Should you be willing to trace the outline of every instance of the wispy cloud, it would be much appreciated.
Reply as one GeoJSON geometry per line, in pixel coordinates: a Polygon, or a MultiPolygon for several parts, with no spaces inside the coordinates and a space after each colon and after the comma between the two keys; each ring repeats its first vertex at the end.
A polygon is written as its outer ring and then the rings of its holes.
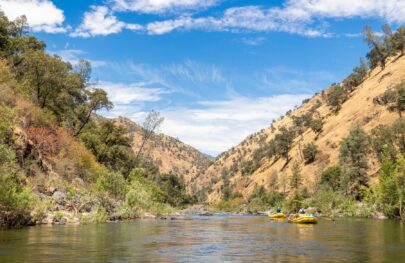
{"type": "Polygon", "coordinates": [[[51,50],[50,53],[53,54],[60,56],[63,60],[68,62],[72,64],[72,65],[76,65],[79,61],[81,59],[85,59],[91,62],[92,67],[95,68],[105,66],[109,63],[106,62],[101,60],[93,60],[86,58],[86,52],[83,51],[78,49],[64,49],[62,50],[51,50]]]}
{"type": "Polygon", "coordinates": [[[306,71],[293,69],[279,66],[279,67],[266,68],[266,69],[258,71],[255,74],[258,81],[259,88],[274,90],[283,93],[295,93],[300,92],[309,93],[313,93],[315,88],[323,88],[332,83],[337,81],[338,77],[334,74],[328,71],[306,71]]]}
{"type": "Polygon", "coordinates": [[[162,132],[179,138],[183,141],[209,154],[215,155],[230,148],[240,142],[247,136],[269,125],[273,119],[278,117],[302,101],[307,95],[298,94],[296,95],[281,95],[266,97],[253,98],[240,96],[218,101],[202,101],[198,102],[198,108],[181,108],[165,109],[161,111],[166,120],[162,127],[162,132]]]}
{"type": "Polygon", "coordinates": [[[153,88],[147,87],[147,83],[133,83],[129,84],[119,83],[104,82],[100,82],[97,86],[105,90],[109,94],[109,98],[116,104],[130,104],[136,102],[156,102],[162,99],[162,95],[170,92],[166,89],[160,88],[153,88]]]}
{"type": "MultiPolygon", "coordinates": [[[[196,16],[186,10],[208,8],[220,2],[215,0],[206,0],[202,1],[192,0],[167,0],[163,1],[145,0],[114,0],[112,6],[112,12],[100,7],[87,14],[89,21],[97,21],[97,23],[84,22],[73,35],[85,37],[99,35],[105,35],[120,32],[124,27],[141,32],[146,32],[151,35],[157,35],[166,34],[176,30],[224,31],[236,33],[247,32],[283,32],[311,37],[329,37],[335,34],[328,32],[327,24],[322,20],[333,19],[368,18],[372,17],[384,19],[389,22],[400,23],[405,23],[405,0],[391,0],[387,1],[375,0],[360,0],[356,1],[346,0],[333,1],[327,0],[287,0],[280,6],[260,6],[256,5],[235,7],[231,7],[225,10],[222,15],[196,16]],[[134,25],[130,26],[122,21],[118,21],[113,12],[161,13],[173,11],[178,10],[179,16],[171,19],[153,21],[145,25],[134,25]]],[[[247,41],[247,43],[255,44],[257,42],[247,41]]]]}
{"type": "Polygon", "coordinates": [[[215,5],[221,1],[217,0],[113,0],[113,9],[120,11],[129,11],[143,13],[151,13],[155,14],[170,13],[174,13],[188,11],[192,11],[204,9],[215,5]]]}
{"type": "Polygon", "coordinates": [[[0,0],[0,7],[5,13],[9,19],[13,20],[17,17],[22,15],[26,15],[28,21],[33,31],[37,32],[56,33],[62,33],[68,30],[62,25],[65,19],[63,10],[56,7],[51,1],[47,0],[0,0]]]}

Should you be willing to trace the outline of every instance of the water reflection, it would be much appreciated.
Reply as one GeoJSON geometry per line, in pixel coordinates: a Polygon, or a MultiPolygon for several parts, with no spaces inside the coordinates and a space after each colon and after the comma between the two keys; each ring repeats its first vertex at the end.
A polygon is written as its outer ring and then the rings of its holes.
{"type": "Polygon", "coordinates": [[[272,221],[265,217],[233,216],[216,216],[212,217],[197,217],[192,220],[172,220],[165,221],[153,220],[93,225],[45,226],[0,232],[0,262],[164,262],[249,262],[253,261],[298,262],[317,262],[321,261],[334,262],[348,261],[353,262],[400,262],[405,256],[405,229],[403,223],[392,221],[360,220],[321,221],[316,225],[297,225],[281,221],[272,221]]]}

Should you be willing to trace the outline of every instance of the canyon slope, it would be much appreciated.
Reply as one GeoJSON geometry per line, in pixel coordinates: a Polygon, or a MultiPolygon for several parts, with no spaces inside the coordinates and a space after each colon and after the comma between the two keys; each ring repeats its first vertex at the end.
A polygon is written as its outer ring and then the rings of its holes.
{"type": "MultiPolygon", "coordinates": [[[[347,136],[351,128],[358,123],[367,132],[381,124],[389,124],[398,119],[398,114],[394,112],[389,112],[386,107],[378,103],[378,98],[388,89],[405,80],[405,56],[391,58],[383,71],[378,67],[370,71],[366,79],[349,94],[349,98],[343,104],[338,114],[331,111],[326,102],[326,95],[330,88],[323,91],[306,100],[298,107],[277,120],[270,126],[249,136],[238,145],[218,156],[214,163],[200,176],[194,181],[194,187],[198,190],[204,189],[208,192],[207,201],[213,203],[221,199],[224,177],[229,178],[230,185],[234,192],[239,192],[247,199],[255,187],[263,184],[267,189],[276,187],[280,191],[288,192],[292,164],[299,161],[302,171],[303,183],[311,192],[314,188],[319,167],[328,167],[338,163],[339,155],[339,147],[341,140],[347,136]],[[310,129],[305,129],[302,135],[295,138],[293,146],[289,153],[291,161],[287,163],[284,159],[273,160],[264,155],[258,161],[254,154],[275,137],[281,127],[291,126],[293,122],[293,116],[301,116],[311,110],[323,121],[323,130],[318,136],[310,129]],[[320,152],[313,163],[306,165],[301,155],[302,146],[312,142],[317,145],[320,152]],[[256,164],[252,171],[248,174],[241,172],[252,163],[254,158],[256,164]],[[277,185],[271,184],[277,181],[277,185]]],[[[376,159],[370,155],[368,174],[371,182],[375,182],[380,167],[376,159]]]]}
{"type": "MultiPolygon", "coordinates": [[[[170,173],[183,176],[184,177],[184,181],[189,191],[194,192],[196,191],[188,187],[191,186],[195,178],[203,175],[212,162],[212,157],[205,154],[173,137],[160,133],[154,133],[151,139],[146,142],[142,154],[156,166],[161,173],[170,173]]],[[[132,147],[135,153],[137,153],[142,143],[142,135],[143,129],[141,126],[127,118],[120,117],[114,120],[116,124],[126,127],[128,130],[133,142],[132,147]]]]}

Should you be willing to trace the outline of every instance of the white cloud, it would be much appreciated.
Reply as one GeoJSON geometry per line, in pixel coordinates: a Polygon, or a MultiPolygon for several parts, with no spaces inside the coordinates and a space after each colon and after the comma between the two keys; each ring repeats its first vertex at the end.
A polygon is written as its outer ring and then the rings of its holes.
{"type": "Polygon", "coordinates": [[[272,120],[278,117],[301,102],[301,101],[309,95],[276,95],[278,96],[253,98],[243,97],[236,97],[228,100],[199,102],[198,109],[187,108],[167,109],[161,112],[166,119],[162,126],[162,132],[175,137],[207,153],[214,155],[226,150],[240,142],[247,136],[268,126],[272,120]]]}
{"type": "Polygon", "coordinates": [[[282,7],[247,6],[241,7],[232,7],[227,9],[222,16],[218,17],[213,16],[194,18],[189,15],[184,15],[178,18],[153,22],[147,25],[148,34],[164,34],[177,29],[189,30],[194,29],[200,29],[210,31],[228,31],[235,32],[248,31],[261,32],[278,31],[302,35],[312,37],[325,36],[329,36],[321,22],[319,27],[314,27],[316,20],[323,19],[347,19],[355,17],[366,18],[374,17],[384,19],[390,22],[405,23],[405,1],[401,0],[389,0],[385,1],[379,0],[338,0],[334,1],[330,0],[287,0],[282,7]]]}
{"type": "Polygon", "coordinates": [[[114,0],[114,9],[120,11],[131,11],[143,13],[154,13],[173,12],[177,12],[195,10],[204,9],[216,5],[220,0],[114,0]]]}
{"type": "Polygon", "coordinates": [[[47,0],[15,0],[11,1],[7,0],[0,0],[0,7],[11,20],[13,20],[17,17],[22,15],[26,15],[28,21],[33,31],[40,32],[55,33],[59,33],[66,32],[66,29],[62,25],[65,19],[64,15],[62,10],[56,7],[51,1],[47,0]]]}
{"type": "Polygon", "coordinates": [[[151,88],[144,86],[147,84],[142,82],[138,83],[126,84],[121,83],[101,82],[97,85],[106,91],[107,91],[109,98],[114,104],[121,105],[127,105],[132,103],[147,102],[155,102],[161,100],[163,94],[167,94],[168,90],[161,88],[151,88]]]}
{"type": "Polygon", "coordinates": [[[178,29],[188,30],[193,29],[200,29],[210,31],[221,31],[240,32],[249,31],[260,32],[279,31],[303,35],[313,37],[326,35],[323,29],[312,29],[308,27],[306,23],[302,23],[302,21],[289,20],[281,13],[279,9],[275,8],[266,9],[259,6],[247,6],[243,7],[235,7],[227,9],[224,13],[222,17],[207,17],[193,18],[190,16],[183,16],[175,19],[153,22],[147,25],[148,34],[164,34],[172,31],[178,29]]]}
{"type": "Polygon", "coordinates": [[[136,24],[131,24],[120,21],[113,13],[108,7],[104,6],[92,6],[90,12],[85,12],[83,20],[81,24],[70,36],[77,37],[89,37],[101,35],[102,36],[121,32],[124,29],[137,30],[141,30],[143,26],[136,24]]]}

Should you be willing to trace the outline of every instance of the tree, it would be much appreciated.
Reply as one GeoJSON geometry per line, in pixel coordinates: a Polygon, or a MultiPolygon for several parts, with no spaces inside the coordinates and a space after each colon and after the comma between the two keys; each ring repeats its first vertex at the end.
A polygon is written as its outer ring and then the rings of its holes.
{"type": "Polygon", "coordinates": [[[5,55],[5,50],[7,50],[9,43],[9,21],[7,17],[1,9],[0,11],[0,55],[3,56],[5,55]]]}
{"type": "Polygon", "coordinates": [[[396,161],[384,157],[379,175],[379,183],[378,187],[379,193],[379,203],[382,209],[386,215],[392,218],[399,216],[403,221],[405,218],[405,159],[402,155],[398,155],[396,161]]]}
{"type": "Polygon", "coordinates": [[[336,191],[340,189],[341,187],[341,183],[342,171],[340,166],[331,166],[321,173],[320,183],[321,185],[325,185],[329,187],[333,190],[336,191]]]}
{"type": "Polygon", "coordinates": [[[405,28],[404,26],[400,26],[402,27],[399,27],[396,33],[392,36],[391,40],[392,44],[395,49],[400,51],[401,56],[404,55],[405,49],[405,28]]]}
{"type": "Polygon", "coordinates": [[[392,89],[387,90],[383,95],[383,101],[389,111],[394,111],[398,112],[400,119],[402,116],[402,112],[404,112],[405,110],[405,81],[397,85],[392,89]]]}
{"type": "Polygon", "coordinates": [[[9,30],[10,31],[9,34],[13,37],[22,37],[28,33],[29,31],[29,27],[26,16],[24,15],[17,17],[15,20],[10,23],[9,30]]]}
{"type": "Polygon", "coordinates": [[[81,139],[87,148],[91,150],[96,157],[98,162],[100,162],[113,171],[122,173],[126,178],[135,166],[135,155],[131,147],[132,139],[127,136],[128,130],[124,127],[115,125],[112,121],[108,120],[109,121],[104,121],[97,125],[93,123],[82,132],[81,139]]]}
{"type": "Polygon", "coordinates": [[[347,100],[348,96],[346,91],[341,85],[337,84],[336,84],[332,86],[327,94],[327,103],[330,107],[332,111],[337,112],[341,109],[341,105],[347,100]]]}
{"type": "Polygon", "coordinates": [[[391,54],[392,51],[388,45],[387,41],[384,41],[374,33],[371,27],[372,26],[367,25],[364,29],[363,36],[364,34],[364,41],[367,42],[372,49],[368,54],[367,56],[374,67],[378,62],[383,70],[385,68],[386,60],[391,54]]]}
{"type": "Polygon", "coordinates": [[[367,63],[362,59],[360,60],[361,64],[360,66],[354,68],[353,73],[352,73],[343,81],[343,85],[345,89],[351,92],[358,86],[363,82],[367,75],[369,69],[367,63]]]}
{"type": "Polygon", "coordinates": [[[77,137],[88,123],[93,112],[95,112],[101,109],[105,109],[110,110],[113,106],[113,105],[111,101],[109,101],[107,94],[104,90],[100,89],[95,89],[91,91],[89,91],[88,98],[88,104],[87,104],[79,117],[80,122],[79,127],[76,132],[75,135],[77,137]]]}
{"type": "Polygon", "coordinates": [[[289,129],[284,126],[279,129],[279,133],[275,135],[274,141],[275,147],[275,151],[276,155],[285,159],[287,164],[290,160],[289,151],[290,151],[293,144],[295,135],[295,131],[291,128],[289,129]]]}
{"type": "Polygon", "coordinates": [[[25,85],[30,93],[33,97],[34,103],[43,108],[48,107],[52,108],[54,100],[64,88],[64,80],[69,71],[69,66],[58,57],[51,56],[42,51],[29,51],[23,54],[22,65],[18,69],[18,75],[25,85]]]}
{"type": "Polygon", "coordinates": [[[152,110],[153,111],[149,112],[142,126],[143,127],[142,134],[142,142],[140,147],[136,155],[136,159],[138,160],[146,142],[154,135],[155,131],[159,129],[164,120],[164,117],[161,117],[159,112],[152,110]]]}
{"type": "Polygon", "coordinates": [[[304,159],[307,164],[309,164],[315,161],[316,155],[317,155],[319,151],[317,146],[313,143],[309,143],[304,145],[303,152],[304,159]]]}
{"type": "Polygon", "coordinates": [[[291,189],[298,190],[301,185],[302,181],[301,176],[301,168],[298,162],[296,161],[295,161],[291,169],[290,185],[291,189]]]}
{"type": "Polygon", "coordinates": [[[365,131],[357,124],[350,132],[348,136],[340,142],[339,159],[341,164],[344,169],[343,177],[343,181],[342,185],[346,187],[345,189],[347,194],[353,195],[357,198],[359,198],[359,188],[363,185],[367,185],[367,180],[366,173],[368,166],[367,156],[369,148],[369,138],[365,131]]]}
{"type": "Polygon", "coordinates": [[[80,59],[76,66],[75,64],[74,72],[81,76],[84,82],[84,83],[88,83],[90,80],[92,69],[91,64],[90,62],[86,60],[80,59]]]}
{"type": "Polygon", "coordinates": [[[269,184],[269,188],[271,192],[275,192],[278,191],[279,187],[278,180],[278,175],[276,171],[273,171],[270,176],[269,184]]]}
{"type": "Polygon", "coordinates": [[[313,119],[310,124],[310,127],[313,132],[314,132],[318,137],[321,132],[322,132],[323,128],[323,123],[322,119],[313,119]]]}

